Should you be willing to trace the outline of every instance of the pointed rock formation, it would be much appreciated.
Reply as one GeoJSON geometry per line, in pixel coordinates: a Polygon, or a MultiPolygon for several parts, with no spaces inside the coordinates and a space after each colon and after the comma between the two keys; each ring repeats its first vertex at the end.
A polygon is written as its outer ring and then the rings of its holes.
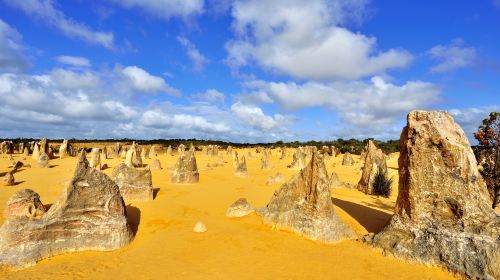
{"type": "Polygon", "coordinates": [[[184,144],[180,144],[177,149],[178,156],[179,155],[180,155],[184,154],[185,150],[185,146],[184,144]]]}
{"type": "Polygon", "coordinates": [[[346,166],[350,166],[354,165],[354,161],[350,153],[348,152],[346,152],[343,157],[342,161],[342,165],[346,166]]]}
{"type": "Polygon", "coordinates": [[[367,194],[373,194],[373,182],[378,172],[381,172],[387,176],[388,172],[387,170],[386,157],[382,150],[377,148],[373,142],[369,139],[367,146],[365,147],[364,164],[362,171],[362,175],[359,182],[358,181],[357,189],[367,194]]]}
{"type": "Polygon", "coordinates": [[[28,155],[29,157],[29,148],[28,147],[24,147],[23,154],[23,156],[27,157],[28,155]]]}
{"type": "Polygon", "coordinates": [[[40,154],[41,153],[46,153],[48,155],[50,152],[49,148],[49,144],[47,138],[42,138],[39,143],[40,154]]]}
{"type": "Polygon", "coordinates": [[[269,162],[269,151],[268,149],[264,149],[262,152],[261,163],[261,169],[264,170],[271,169],[271,166],[269,162]]]}
{"type": "Polygon", "coordinates": [[[279,160],[280,159],[281,160],[285,160],[287,156],[287,151],[285,147],[281,147],[280,156],[279,160]]]}
{"type": "Polygon", "coordinates": [[[12,195],[9,199],[6,207],[3,214],[6,219],[15,218],[34,218],[39,217],[46,212],[45,207],[42,203],[38,194],[32,190],[28,189],[24,189],[18,191],[12,195]]]}
{"type": "Polygon", "coordinates": [[[173,156],[173,154],[172,147],[169,145],[166,152],[168,154],[166,155],[173,156]]]}
{"type": "Polygon", "coordinates": [[[153,200],[153,194],[152,177],[151,172],[149,168],[143,169],[145,170],[140,170],[130,167],[123,163],[114,168],[112,173],[112,177],[115,182],[119,187],[121,195],[126,202],[131,201],[149,201],[153,200]]]}
{"type": "Polygon", "coordinates": [[[66,139],[64,139],[63,142],[59,148],[59,154],[58,152],[59,158],[63,158],[68,157],[68,140],[66,139]]]}
{"type": "Polygon", "coordinates": [[[38,160],[40,156],[40,151],[38,146],[39,145],[35,143],[34,146],[32,154],[32,158],[33,160],[38,161],[38,160]]]}
{"type": "Polygon", "coordinates": [[[149,156],[155,158],[158,156],[156,145],[153,145],[150,147],[149,156]]]}
{"type": "Polygon", "coordinates": [[[98,148],[93,148],[91,151],[90,167],[99,170],[101,170],[101,164],[100,155],[101,157],[100,149],[98,148]]]}
{"type": "Polygon", "coordinates": [[[473,278],[490,279],[500,279],[500,219],[491,208],[491,202],[483,180],[477,169],[477,163],[464,131],[454,121],[450,114],[444,111],[411,111],[407,118],[407,125],[402,131],[400,141],[399,174],[399,188],[394,215],[387,226],[371,240],[375,246],[381,247],[387,252],[422,263],[440,265],[473,278]]]}
{"type": "Polygon", "coordinates": [[[127,151],[125,160],[125,164],[130,167],[142,167],[142,160],[140,155],[137,151],[137,148],[135,144],[132,144],[131,148],[127,151]]]}
{"type": "Polygon", "coordinates": [[[243,177],[248,176],[248,172],[246,164],[246,160],[244,155],[239,158],[237,153],[235,151],[234,171],[234,175],[237,176],[243,177]]]}
{"type": "Polygon", "coordinates": [[[151,169],[154,170],[160,170],[162,169],[161,162],[160,163],[159,159],[156,158],[156,160],[155,158],[151,164],[151,169]]]}
{"type": "Polygon", "coordinates": [[[355,185],[349,183],[341,182],[336,172],[332,172],[331,176],[330,177],[330,184],[331,188],[347,188],[351,189],[355,187],[355,185]]]}
{"type": "Polygon", "coordinates": [[[284,175],[278,172],[277,174],[273,176],[269,176],[266,182],[267,187],[268,186],[270,185],[282,183],[284,180],[284,175]]]}
{"type": "Polygon", "coordinates": [[[176,184],[191,184],[199,182],[199,174],[198,170],[195,156],[193,152],[188,152],[188,153],[180,155],[178,160],[171,174],[171,183],[176,184]]]}
{"type": "Polygon", "coordinates": [[[255,208],[249,204],[249,203],[246,198],[241,198],[239,199],[229,206],[226,212],[226,216],[231,218],[240,217],[246,216],[254,212],[255,212],[255,208]]]}
{"type": "Polygon", "coordinates": [[[147,159],[149,159],[149,156],[147,152],[145,147],[144,146],[141,150],[141,160],[144,161],[147,159]]]}
{"type": "Polygon", "coordinates": [[[29,213],[26,215],[10,214],[0,229],[0,266],[6,266],[20,268],[33,265],[39,260],[63,253],[89,250],[106,251],[118,249],[128,244],[132,238],[132,234],[127,222],[125,206],[118,187],[108,176],[90,167],[83,151],[73,176],[67,188],[56,203],[47,212],[37,219],[31,214],[42,208],[37,202],[32,206],[31,201],[35,198],[39,201],[38,196],[31,193],[20,195],[21,199],[13,198],[7,209],[19,209],[19,211],[8,210],[9,213],[29,213]],[[24,204],[28,209],[22,208],[24,204]]]}
{"type": "Polygon", "coordinates": [[[275,228],[291,231],[302,235],[313,240],[329,243],[354,237],[354,233],[339,219],[335,212],[332,201],[330,191],[330,183],[324,162],[319,157],[315,151],[308,165],[275,192],[268,205],[264,208],[256,210],[261,215],[265,224],[269,224],[275,228]]]}
{"type": "Polygon", "coordinates": [[[14,146],[12,141],[4,141],[0,143],[0,150],[1,154],[13,154],[14,150],[14,146]]]}
{"type": "Polygon", "coordinates": [[[302,147],[298,147],[300,148],[297,148],[293,155],[293,159],[291,164],[287,166],[290,169],[296,170],[300,170],[304,168],[306,164],[306,154],[303,150],[302,147]]]}

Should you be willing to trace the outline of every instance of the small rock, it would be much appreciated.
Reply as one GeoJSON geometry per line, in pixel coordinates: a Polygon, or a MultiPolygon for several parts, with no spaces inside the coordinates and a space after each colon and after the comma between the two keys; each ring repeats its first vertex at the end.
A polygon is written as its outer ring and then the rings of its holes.
{"type": "Polygon", "coordinates": [[[193,231],[197,233],[203,233],[207,231],[207,228],[203,222],[199,221],[198,221],[193,228],[193,231]]]}
{"type": "Polygon", "coordinates": [[[236,217],[241,217],[246,216],[254,212],[255,212],[255,208],[251,205],[250,205],[246,199],[247,198],[240,198],[228,207],[226,214],[226,216],[231,218],[236,217]]]}

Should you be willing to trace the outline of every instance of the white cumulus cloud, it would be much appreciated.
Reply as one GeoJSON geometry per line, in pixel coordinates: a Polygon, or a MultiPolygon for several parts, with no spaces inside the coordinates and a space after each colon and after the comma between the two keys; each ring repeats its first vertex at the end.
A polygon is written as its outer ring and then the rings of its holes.
{"type": "Polygon", "coordinates": [[[469,66],[473,64],[476,58],[476,50],[472,47],[468,47],[464,46],[464,41],[461,39],[454,39],[450,44],[446,45],[439,45],[435,46],[428,51],[428,55],[433,59],[440,62],[429,70],[433,73],[439,73],[448,72],[456,69],[463,68],[469,66]]]}
{"type": "Polygon", "coordinates": [[[113,2],[123,7],[131,9],[139,9],[144,11],[149,14],[161,19],[167,20],[173,17],[186,17],[203,13],[204,0],[107,0],[113,2]]]}
{"type": "Polygon", "coordinates": [[[6,23],[0,19],[0,70],[17,72],[25,69],[29,66],[29,62],[24,54],[24,48],[22,42],[22,37],[16,30],[6,23]]]}

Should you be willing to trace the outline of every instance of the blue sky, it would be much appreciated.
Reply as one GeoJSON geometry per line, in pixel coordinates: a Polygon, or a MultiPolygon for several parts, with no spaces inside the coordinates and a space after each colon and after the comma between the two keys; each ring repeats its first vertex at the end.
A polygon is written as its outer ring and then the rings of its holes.
{"type": "Polygon", "coordinates": [[[64,1],[30,0],[0,0],[0,133],[4,137],[111,138],[193,138],[216,139],[240,142],[263,142],[375,137],[381,139],[397,139],[404,124],[406,114],[413,109],[447,109],[469,135],[492,110],[500,110],[500,0],[466,1],[401,1],[335,0],[289,1],[141,0],[64,1]]]}

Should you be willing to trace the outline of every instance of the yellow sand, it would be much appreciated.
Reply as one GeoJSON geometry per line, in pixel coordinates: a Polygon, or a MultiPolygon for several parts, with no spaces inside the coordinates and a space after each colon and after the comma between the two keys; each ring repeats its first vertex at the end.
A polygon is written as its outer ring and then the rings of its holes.
{"type": "MultiPolygon", "coordinates": [[[[246,158],[250,177],[242,178],[233,176],[231,158],[224,154],[226,165],[207,171],[205,167],[210,158],[198,152],[197,159],[200,172],[200,183],[195,185],[170,185],[168,167],[174,165],[177,156],[160,155],[163,170],[153,172],[153,186],[159,189],[153,202],[131,202],[127,207],[130,223],[138,230],[132,243],[123,249],[111,252],[84,252],[65,254],[41,261],[35,266],[16,272],[8,270],[0,271],[0,279],[230,279],[442,279],[453,279],[453,275],[439,268],[423,266],[384,256],[382,252],[354,240],[345,241],[332,245],[326,245],[314,242],[292,233],[275,230],[263,224],[257,215],[234,219],[225,218],[227,206],[240,197],[246,197],[251,204],[258,207],[265,206],[279,185],[265,186],[267,177],[279,171],[288,179],[297,171],[286,170],[286,165],[291,162],[291,155],[284,161],[279,161],[277,152],[273,152],[271,159],[274,170],[260,171],[260,155],[253,152],[254,158],[246,158]],[[206,224],[208,231],[201,234],[192,232],[193,225],[200,220],[206,224]]],[[[397,188],[389,199],[367,196],[356,190],[332,189],[337,214],[352,227],[358,236],[379,231],[390,218],[397,193],[397,188]]],[[[57,199],[65,182],[71,178],[77,159],[73,158],[51,160],[52,169],[40,169],[29,157],[25,161],[33,167],[23,169],[15,175],[18,185],[11,187],[0,186],[0,211],[4,210],[6,201],[17,189],[30,188],[39,193],[44,204],[51,204],[57,199]]],[[[357,164],[352,167],[340,166],[342,156],[326,161],[329,172],[336,171],[342,181],[356,184],[359,178],[359,157],[355,157],[357,164]],[[334,161],[338,166],[332,167],[334,161]]],[[[397,177],[397,159],[391,159],[389,163],[391,174],[397,177]]],[[[104,160],[111,167],[104,171],[109,174],[121,159],[104,160]]],[[[7,158],[0,158],[0,175],[7,171],[7,158]]],[[[15,159],[23,159],[22,155],[15,155],[15,159]]],[[[246,150],[238,153],[246,155],[246,150]]]]}

